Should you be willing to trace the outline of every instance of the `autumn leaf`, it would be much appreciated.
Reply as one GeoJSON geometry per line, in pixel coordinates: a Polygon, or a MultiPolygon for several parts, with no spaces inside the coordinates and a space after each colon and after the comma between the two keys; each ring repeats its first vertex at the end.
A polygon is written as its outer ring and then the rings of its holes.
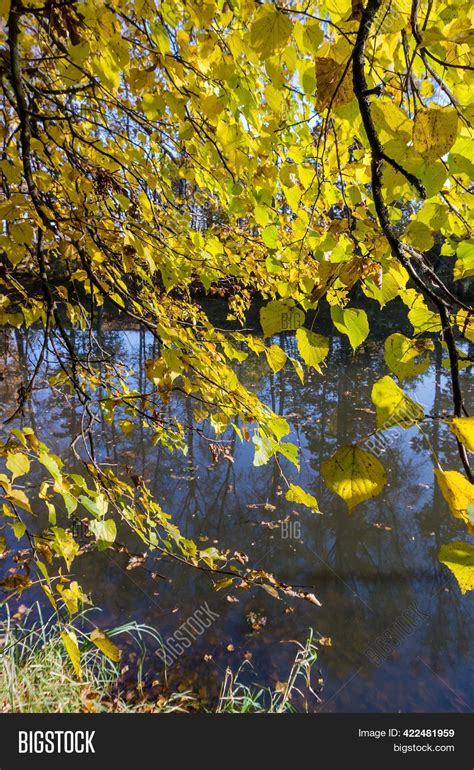
{"type": "Polygon", "coordinates": [[[252,24],[250,30],[250,40],[252,48],[256,50],[264,60],[269,57],[276,51],[282,48],[286,43],[292,32],[293,25],[288,15],[279,10],[272,3],[264,3],[260,7],[252,24]]]}
{"type": "Polygon", "coordinates": [[[75,672],[80,681],[82,678],[82,670],[80,660],[80,653],[76,634],[74,630],[68,627],[59,633],[63,641],[64,646],[73,666],[75,672]]]}
{"type": "Polygon", "coordinates": [[[434,472],[443,496],[448,504],[452,514],[457,518],[461,519],[470,527],[470,519],[467,509],[474,501],[474,484],[470,483],[459,471],[446,471],[436,468],[434,472]]]}
{"type": "Polygon", "coordinates": [[[376,407],[377,423],[377,429],[384,430],[396,425],[406,428],[411,427],[422,419],[424,415],[424,410],[418,403],[409,398],[390,376],[385,376],[377,381],[372,388],[372,401],[376,407]]]}
{"type": "Polygon", "coordinates": [[[362,344],[367,337],[369,332],[369,328],[367,316],[364,310],[351,308],[341,308],[334,305],[331,309],[331,318],[336,328],[342,333],[348,336],[351,345],[354,350],[362,344]]]}
{"type": "Polygon", "coordinates": [[[454,143],[456,136],[458,117],[456,110],[451,108],[430,107],[429,109],[421,109],[416,113],[413,130],[413,140],[415,149],[428,161],[434,160],[446,154],[454,143]]]}
{"type": "MultiPolygon", "coordinates": [[[[143,438],[150,452],[196,456],[193,438],[207,443],[213,459],[234,460],[234,438],[263,488],[269,477],[260,467],[271,462],[277,492],[288,501],[317,511],[317,500],[286,473],[309,448],[301,429],[321,416],[297,403],[299,446],[288,438],[288,389],[294,402],[316,385],[318,405],[331,406],[334,381],[338,395],[360,419],[360,437],[370,432],[363,416],[374,411],[361,400],[368,385],[377,413],[377,430],[420,423],[424,410],[399,387],[408,378],[423,375],[428,388],[442,349],[441,366],[450,370],[441,408],[455,415],[468,396],[469,346],[474,341],[472,203],[474,174],[470,130],[473,123],[470,8],[467,2],[429,4],[429,12],[408,0],[391,3],[329,0],[316,8],[267,2],[162,0],[158,10],[144,0],[129,0],[125,14],[119,3],[28,3],[0,0],[8,56],[2,58],[3,75],[0,176],[1,323],[5,339],[5,382],[17,426],[34,417],[39,429],[14,427],[0,445],[4,468],[0,481],[4,494],[2,533],[7,535],[14,570],[24,563],[25,534],[35,537],[34,575],[8,574],[1,588],[19,592],[37,583],[51,604],[75,614],[86,595],[64,575],[85,552],[91,560],[104,548],[123,550],[131,537],[138,540],[140,553],[165,553],[193,567],[211,569],[229,558],[213,546],[203,550],[175,523],[175,499],[157,500],[144,476],[135,473],[134,444],[143,438]],[[148,357],[143,368],[127,357],[126,346],[103,344],[116,321],[120,314],[120,335],[130,326],[148,357]],[[64,461],[69,451],[58,430],[63,406],[76,426],[70,450],[86,461],[86,477],[64,461]],[[338,371],[347,341],[357,354],[350,381],[338,371]],[[380,377],[372,365],[383,347],[390,376],[380,377]],[[50,579],[46,565],[58,555],[62,580],[50,579]],[[51,453],[46,444],[48,432],[65,457],[51,453]],[[87,530],[87,543],[79,544],[75,525],[87,530]],[[257,306],[263,335],[253,322],[257,306]]],[[[321,465],[326,484],[352,508],[380,493],[387,481],[380,461],[366,450],[374,438],[353,446],[339,415],[329,411],[319,438],[334,441],[333,456],[321,465]]],[[[467,472],[437,470],[436,482],[455,516],[473,528],[474,506],[465,452],[473,452],[472,417],[442,418],[440,459],[457,451],[467,472]]],[[[261,575],[231,543],[237,584],[248,589],[265,583],[270,594],[313,599],[261,575]]],[[[408,470],[403,454],[393,482],[396,495],[408,470]]]]}
{"type": "Polygon", "coordinates": [[[19,452],[17,453],[11,453],[7,455],[6,466],[11,472],[12,476],[11,477],[12,483],[17,478],[22,476],[28,473],[30,468],[30,462],[27,456],[19,452]]]}
{"type": "Polygon", "coordinates": [[[336,108],[348,103],[355,98],[352,85],[352,68],[349,63],[343,64],[329,57],[318,57],[316,59],[316,82],[317,86],[316,95],[316,100],[317,108],[321,111],[329,107],[336,108]]]}
{"type": "Polygon", "coordinates": [[[318,505],[317,501],[315,497],[309,493],[305,491],[299,486],[291,483],[285,495],[286,500],[302,504],[308,507],[314,511],[318,511],[318,505]]]}
{"type": "Polygon", "coordinates": [[[63,528],[55,526],[51,528],[54,538],[51,545],[55,552],[64,558],[66,565],[69,570],[73,561],[78,554],[80,549],[79,545],[76,541],[71,533],[63,528]]]}
{"type": "Polygon", "coordinates": [[[298,346],[298,350],[305,364],[321,372],[320,364],[326,357],[329,351],[329,341],[327,337],[313,332],[304,328],[299,328],[296,333],[297,342],[298,346]]]}
{"type": "Polygon", "coordinates": [[[268,363],[273,372],[275,373],[279,371],[283,368],[287,359],[286,354],[278,345],[274,344],[264,350],[265,352],[268,363]]]}
{"type": "Polygon", "coordinates": [[[304,312],[296,306],[293,300],[275,300],[270,302],[260,310],[260,320],[265,338],[271,336],[281,331],[294,330],[298,329],[304,323],[304,312]]]}
{"type": "Polygon", "coordinates": [[[385,341],[385,362],[392,372],[397,376],[400,381],[426,372],[430,364],[429,351],[434,350],[434,345],[432,340],[424,338],[418,339],[411,339],[402,334],[397,332],[388,336],[385,341]]]}
{"type": "Polygon", "coordinates": [[[451,429],[457,438],[470,452],[474,452],[474,417],[459,417],[453,419],[451,423],[451,429]]]}
{"type": "Polygon", "coordinates": [[[96,538],[97,542],[97,546],[99,550],[103,550],[111,546],[115,541],[117,534],[117,528],[114,520],[111,519],[103,520],[92,520],[89,525],[89,528],[96,538]]]}
{"type": "Polygon", "coordinates": [[[97,628],[95,628],[90,635],[90,641],[99,649],[111,660],[114,662],[120,662],[121,650],[112,641],[107,635],[106,633],[97,628]]]}
{"type": "Polygon", "coordinates": [[[462,594],[474,589],[474,546],[465,542],[457,541],[448,544],[442,545],[438,555],[439,561],[447,566],[455,576],[462,594]]]}
{"type": "Polygon", "coordinates": [[[373,454],[354,445],[343,447],[337,450],[331,458],[323,462],[321,466],[321,473],[327,486],[344,500],[347,504],[349,511],[364,501],[376,496],[381,492],[386,483],[386,478],[383,466],[373,454]]]}

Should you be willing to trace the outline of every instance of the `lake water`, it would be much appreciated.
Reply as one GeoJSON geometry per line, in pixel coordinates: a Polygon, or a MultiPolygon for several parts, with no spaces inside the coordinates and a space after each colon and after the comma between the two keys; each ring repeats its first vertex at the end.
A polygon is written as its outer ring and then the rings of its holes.
{"type": "MultiPolygon", "coordinates": [[[[228,665],[235,671],[247,655],[254,667],[253,679],[266,685],[285,680],[296,649],[291,640],[305,641],[309,627],[332,643],[321,646],[315,677],[324,680],[320,701],[310,700],[311,711],[359,712],[376,711],[472,711],[474,707],[472,674],[473,606],[469,593],[462,596],[453,575],[436,559],[440,544],[467,537],[464,525],[453,518],[433,481],[433,465],[428,444],[416,429],[397,431],[381,456],[389,482],[381,495],[348,514],[344,503],[325,489],[319,474],[320,463],[340,445],[361,439],[374,429],[370,391],[374,380],[388,373],[383,358],[383,341],[394,319],[385,311],[374,320],[376,334],[354,354],[323,320],[314,329],[331,337],[330,355],[323,375],[307,371],[303,386],[290,364],[274,376],[262,359],[252,358],[237,366],[240,378],[292,424],[292,440],[301,447],[301,475],[283,465],[289,478],[317,496],[322,515],[285,501],[282,480],[274,462],[259,468],[252,467],[253,447],[229,436],[234,462],[212,459],[207,441],[193,430],[192,406],[179,397],[168,407],[187,424],[187,457],[151,445],[149,432],[139,427],[126,436],[104,421],[95,435],[100,459],[143,476],[166,511],[170,512],[185,534],[203,543],[246,552],[251,566],[270,570],[283,580],[315,592],[323,607],[296,600],[277,601],[260,589],[214,591],[208,576],[196,570],[149,556],[143,569],[126,570],[127,557],[110,551],[85,555],[73,565],[83,587],[103,611],[98,617],[103,627],[135,620],[154,627],[165,637],[171,634],[204,602],[218,617],[170,669],[170,681],[192,689],[203,697],[212,699],[228,665]],[[385,655],[370,654],[378,637],[386,639],[385,655]],[[395,645],[389,635],[397,628],[399,640],[395,645]],[[150,577],[155,569],[169,580],[150,577]],[[289,517],[285,527],[276,523],[289,517]]],[[[45,366],[20,424],[32,426],[51,449],[75,466],[69,443],[79,430],[81,411],[79,404],[40,386],[56,370],[52,356],[45,366]]],[[[4,417],[13,410],[19,383],[28,379],[42,335],[33,329],[26,334],[9,330],[3,333],[0,391],[4,417]]],[[[102,344],[133,369],[141,386],[146,387],[144,360],[154,354],[152,338],[136,330],[110,329],[104,324],[102,344]]],[[[439,349],[427,374],[406,382],[404,389],[434,415],[450,409],[449,383],[439,349]]],[[[459,459],[445,424],[435,421],[425,430],[444,468],[459,469],[459,459]]],[[[284,333],[275,339],[289,354],[296,355],[295,338],[284,333]]],[[[472,404],[473,384],[463,371],[464,386],[472,404]]],[[[150,648],[149,666],[162,667],[150,648]]]]}

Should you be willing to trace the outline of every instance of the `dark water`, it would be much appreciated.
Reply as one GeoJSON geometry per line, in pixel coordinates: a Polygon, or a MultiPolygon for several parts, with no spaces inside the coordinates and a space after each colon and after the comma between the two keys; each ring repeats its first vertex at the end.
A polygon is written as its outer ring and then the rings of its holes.
{"type": "MultiPolygon", "coordinates": [[[[388,373],[383,360],[383,338],[390,330],[391,316],[381,314],[376,322],[381,339],[373,338],[353,355],[347,345],[321,324],[318,330],[331,336],[330,362],[323,375],[307,372],[303,386],[290,366],[273,376],[263,359],[252,358],[237,367],[239,376],[279,413],[288,416],[301,451],[301,477],[284,464],[285,474],[317,496],[323,516],[286,501],[280,473],[274,462],[260,468],[252,467],[253,448],[230,436],[234,461],[212,461],[207,440],[192,430],[192,406],[178,397],[169,408],[187,425],[187,457],[150,445],[150,434],[139,426],[127,436],[104,421],[95,438],[101,460],[133,467],[148,483],[159,501],[186,535],[208,546],[230,547],[248,553],[250,566],[268,569],[287,582],[309,587],[322,603],[322,608],[296,600],[276,601],[260,589],[213,591],[209,578],[200,571],[148,557],[146,566],[168,577],[168,583],[139,568],[127,572],[125,556],[108,552],[85,555],[73,565],[84,588],[102,610],[101,625],[116,625],[131,619],[154,626],[164,637],[172,633],[204,602],[220,617],[181,657],[169,675],[204,696],[215,691],[228,665],[235,670],[249,652],[257,680],[265,685],[285,680],[296,649],[291,640],[304,641],[311,626],[316,636],[331,637],[332,646],[321,646],[318,663],[324,683],[320,702],[310,703],[313,711],[473,711],[472,667],[473,607],[470,594],[461,595],[453,575],[436,560],[440,544],[467,537],[463,523],[453,519],[434,483],[429,445],[416,429],[400,430],[381,456],[390,482],[379,497],[348,514],[344,503],[326,490],[319,476],[319,465],[340,445],[362,438],[374,429],[370,392],[374,380],[388,373]],[[409,616],[398,643],[381,659],[366,654],[379,636],[385,638],[409,616]],[[248,615],[264,620],[259,631],[252,630],[248,615]],[[264,526],[289,516],[289,527],[264,526]]],[[[40,380],[21,422],[34,428],[52,450],[74,463],[69,447],[80,426],[81,408],[75,401],[54,395],[40,380]]],[[[9,330],[3,340],[1,398],[5,415],[12,410],[20,382],[26,380],[40,342],[39,333],[31,330],[25,335],[9,330]]],[[[146,388],[143,361],[153,354],[151,338],[135,330],[102,330],[103,345],[133,369],[139,385],[146,388]]],[[[449,385],[438,349],[435,363],[426,374],[406,383],[405,390],[434,414],[450,408],[449,385]]],[[[460,463],[446,427],[438,421],[427,428],[427,435],[444,468],[457,469],[460,463]]],[[[290,354],[296,355],[295,339],[289,334],[275,339],[290,354]]],[[[55,371],[52,358],[42,373],[42,379],[55,371]]],[[[464,371],[464,388],[473,395],[473,387],[464,371]]]]}

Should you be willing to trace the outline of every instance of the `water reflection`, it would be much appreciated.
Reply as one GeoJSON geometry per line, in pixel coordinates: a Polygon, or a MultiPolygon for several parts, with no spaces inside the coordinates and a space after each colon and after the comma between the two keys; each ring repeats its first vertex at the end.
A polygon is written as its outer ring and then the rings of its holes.
{"type": "MultiPolygon", "coordinates": [[[[340,444],[362,438],[372,431],[370,392],[373,381],[387,373],[380,340],[369,341],[354,355],[329,327],[317,329],[331,337],[329,364],[323,376],[308,372],[303,386],[290,366],[273,376],[263,360],[253,357],[238,365],[238,376],[280,414],[290,417],[294,440],[301,448],[300,484],[317,497],[324,515],[317,515],[286,501],[277,464],[253,468],[253,448],[228,435],[235,461],[213,461],[207,440],[193,429],[192,404],[178,396],[167,408],[187,424],[187,457],[151,445],[149,432],[141,426],[126,436],[103,419],[95,441],[102,460],[142,475],[166,510],[171,512],[184,533],[208,545],[231,546],[248,553],[252,565],[268,569],[290,583],[311,587],[323,604],[322,609],[302,602],[276,601],[262,591],[213,591],[208,578],[201,572],[148,558],[147,569],[127,570],[125,558],[109,551],[82,557],[80,581],[104,612],[101,622],[117,624],[132,618],[158,628],[163,635],[171,634],[205,600],[220,617],[181,658],[179,672],[196,691],[202,686],[212,693],[228,664],[235,669],[247,653],[263,681],[283,680],[295,651],[292,639],[304,639],[309,626],[333,643],[321,648],[320,664],[324,680],[321,704],[313,703],[313,710],[344,711],[465,711],[474,709],[469,678],[473,602],[461,595],[452,575],[436,559],[440,544],[466,537],[463,524],[453,519],[433,482],[432,461],[426,441],[414,430],[403,431],[382,456],[389,482],[382,495],[348,515],[343,503],[326,490],[319,477],[319,465],[340,444]],[[385,638],[402,612],[416,606],[420,619],[383,661],[376,661],[365,653],[377,637],[385,638]],[[259,631],[252,630],[248,617],[251,612],[266,620],[259,631]],[[154,569],[168,578],[168,582],[149,576],[154,569]],[[286,519],[286,529],[273,524],[286,519]]],[[[75,399],[66,400],[39,382],[20,422],[32,426],[54,451],[74,463],[70,441],[80,431],[81,409],[75,399]]],[[[5,414],[13,409],[19,384],[27,381],[41,340],[38,331],[8,332],[3,337],[1,395],[5,414]]],[[[102,345],[134,370],[138,386],[145,389],[144,360],[156,354],[150,336],[138,330],[114,329],[105,323],[101,331],[102,345]]],[[[448,380],[437,349],[435,366],[405,387],[409,394],[437,414],[450,407],[448,380]]],[[[437,421],[426,431],[444,467],[459,468],[458,457],[444,425],[437,421]]],[[[295,339],[281,334],[277,341],[289,355],[296,355],[295,339]]],[[[42,380],[55,372],[53,360],[45,362],[42,380]]],[[[379,315],[378,329],[390,327],[390,315],[379,315]]],[[[290,478],[297,480],[291,468],[284,466],[290,478]]],[[[88,344],[77,335],[76,345],[88,344]]],[[[203,432],[212,438],[210,427],[203,432]]]]}

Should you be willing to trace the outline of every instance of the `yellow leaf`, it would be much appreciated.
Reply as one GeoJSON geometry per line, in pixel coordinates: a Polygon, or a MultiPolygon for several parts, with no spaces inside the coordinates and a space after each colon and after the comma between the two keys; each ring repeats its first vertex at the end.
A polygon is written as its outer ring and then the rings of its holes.
{"type": "Polygon", "coordinates": [[[315,511],[319,510],[317,501],[315,497],[309,493],[305,492],[300,486],[294,484],[290,484],[285,496],[286,500],[304,505],[315,511]]]}
{"type": "Polygon", "coordinates": [[[222,99],[214,94],[209,95],[205,96],[200,100],[200,107],[205,116],[209,118],[214,118],[218,116],[224,109],[224,105],[222,99]]]}
{"type": "Polygon", "coordinates": [[[412,427],[417,422],[424,417],[424,410],[418,403],[409,398],[390,376],[385,376],[377,381],[372,388],[371,398],[376,408],[377,420],[377,429],[384,430],[396,425],[406,428],[412,427]]]}
{"type": "Polygon", "coordinates": [[[11,525],[11,526],[14,533],[17,539],[20,540],[23,536],[26,531],[26,526],[22,521],[18,521],[11,525]]]}
{"type": "Polygon", "coordinates": [[[255,19],[250,28],[250,41],[251,45],[259,54],[264,59],[269,58],[274,52],[283,48],[291,34],[293,29],[293,24],[287,15],[276,9],[274,5],[269,2],[260,6],[255,19]]]}
{"type": "Polygon", "coordinates": [[[410,0],[397,0],[396,5],[392,5],[391,0],[386,0],[380,3],[379,8],[375,16],[375,20],[374,25],[377,30],[377,34],[390,35],[401,31],[410,23],[410,0]]]}
{"type": "Polygon", "coordinates": [[[324,38],[324,34],[320,24],[318,23],[311,23],[304,26],[303,37],[304,42],[309,52],[316,53],[322,44],[324,38]]]}
{"type": "Polygon", "coordinates": [[[92,520],[89,525],[89,528],[95,536],[97,541],[97,546],[99,550],[104,550],[111,546],[115,541],[117,534],[116,522],[112,519],[108,519],[106,520],[92,520]]]}
{"type": "Polygon", "coordinates": [[[298,377],[302,384],[304,384],[304,372],[303,368],[298,360],[291,358],[291,361],[298,376],[298,377]]]}
{"type": "Polygon", "coordinates": [[[10,236],[15,243],[23,245],[31,245],[33,240],[34,232],[33,228],[29,222],[25,221],[21,223],[10,224],[10,236]]]}
{"type": "Polygon", "coordinates": [[[427,306],[422,296],[415,289],[408,289],[399,293],[403,301],[409,308],[408,318],[414,329],[414,333],[418,335],[423,332],[428,332],[433,333],[441,331],[442,326],[438,314],[430,310],[427,306]]]}
{"type": "Polygon", "coordinates": [[[283,368],[287,359],[286,354],[278,345],[274,344],[265,350],[267,360],[270,367],[274,373],[278,372],[279,370],[283,368]]]}
{"type": "Polygon", "coordinates": [[[419,221],[414,220],[410,222],[405,231],[405,240],[420,251],[428,251],[434,244],[434,236],[432,227],[431,227],[424,223],[419,221]]]}
{"type": "Polygon", "coordinates": [[[118,421],[118,423],[122,431],[125,435],[128,435],[134,428],[134,423],[130,420],[126,419],[122,419],[118,421]]]}
{"type": "Polygon", "coordinates": [[[456,322],[458,326],[459,330],[470,342],[474,343],[474,315],[467,312],[467,310],[460,310],[457,314],[456,318],[456,322]]]}
{"type": "Polygon", "coordinates": [[[474,502],[474,484],[471,484],[459,471],[443,471],[435,468],[434,472],[444,498],[448,504],[451,511],[454,516],[461,519],[469,526],[470,522],[467,510],[468,505],[474,502]]]}
{"type": "Polygon", "coordinates": [[[321,472],[326,485],[346,502],[350,511],[361,502],[376,496],[381,492],[386,482],[385,470],[379,460],[372,454],[354,445],[340,448],[331,458],[321,464],[321,472]]]}
{"type": "Polygon", "coordinates": [[[6,463],[6,467],[11,471],[12,475],[12,482],[17,478],[22,476],[29,472],[30,466],[30,462],[27,456],[19,452],[17,453],[12,453],[8,454],[6,463]]]}
{"type": "Polygon", "coordinates": [[[59,583],[56,588],[61,595],[70,614],[72,615],[78,611],[79,603],[90,603],[89,599],[82,591],[77,581],[72,581],[67,588],[59,583]]]}
{"type": "Polygon", "coordinates": [[[65,648],[68,654],[78,678],[82,680],[82,671],[80,661],[80,653],[78,645],[77,638],[75,631],[71,629],[66,629],[60,633],[65,648]]]}
{"type": "Polygon", "coordinates": [[[392,372],[401,380],[415,376],[424,373],[427,369],[429,365],[429,357],[428,352],[434,349],[433,341],[425,338],[417,339],[411,339],[400,333],[395,333],[388,336],[385,341],[385,362],[392,372]]]}
{"type": "Polygon", "coordinates": [[[31,513],[31,507],[28,499],[24,491],[19,489],[11,489],[7,492],[6,497],[7,499],[12,501],[16,505],[30,513],[31,513]]]}
{"type": "Polygon", "coordinates": [[[79,552],[80,548],[79,544],[74,539],[71,533],[60,527],[54,527],[50,528],[54,535],[54,540],[51,545],[56,553],[63,557],[69,570],[74,559],[79,552]]]}
{"type": "Polygon", "coordinates": [[[304,312],[296,306],[293,300],[273,300],[260,310],[260,320],[262,327],[264,336],[267,337],[282,331],[289,330],[294,330],[302,326],[304,319],[304,312]]]}
{"type": "Polygon", "coordinates": [[[372,106],[373,119],[376,126],[381,128],[394,136],[399,137],[402,132],[406,134],[408,139],[411,133],[411,122],[408,116],[404,111],[388,98],[378,99],[373,101],[372,106]]]}
{"type": "Polygon", "coordinates": [[[456,541],[451,543],[442,545],[438,555],[439,561],[447,566],[455,576],[462,593],[469,591],[474,589],[474,546],[468,543],[459,541],[456,541]]]}
{"type": "Polygon", "coordinates": [[[364,310],[349,308],[344,309],[337,306],[331,306],[331,318],[338,331],[347,335],[351,345],[354,350],[364,342],[369,332],[369,328],[367,316],[364,310]]]}
{"type": "Polygon", "coordinates": [[[90,635],[90,641],[99,649],[111,660],[114,662],[119,662],[121,655],[121,651],[104,632],[97,628],[95,628],[90,635]]]}
{"type": "Polygon", "coordinates": [[[422,155],[426,161],[436,160],[448,152],[456,140],[458,117],[454,109],[449,108],[432,107],[432,108],[419,110],[415,118],[413,132],[413,140],[416,151],[422,155]]]}
{"type": "Polygon", "coordinates": [[[474,452],[474,417],[469,417],[459,418],[453,418],[451,425],[451,429],[458,439],[470,452],[474,452]]]}
{"type": "Polygon", "coordinates": [[[319,372],[321,372],[320,364],[328,354],[329,350],[329,339],[322,335],[310,331],[305,328],[299,328],[296,333],[297,342],[298,346],[298,350],[302,358],[306,365],[314,368],[319,372]]]}

